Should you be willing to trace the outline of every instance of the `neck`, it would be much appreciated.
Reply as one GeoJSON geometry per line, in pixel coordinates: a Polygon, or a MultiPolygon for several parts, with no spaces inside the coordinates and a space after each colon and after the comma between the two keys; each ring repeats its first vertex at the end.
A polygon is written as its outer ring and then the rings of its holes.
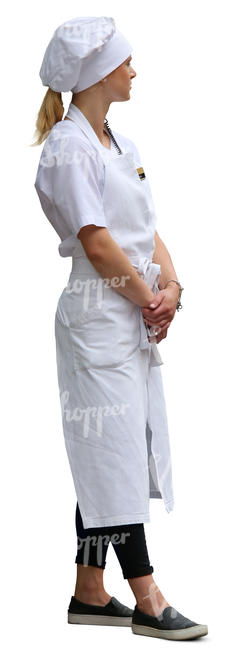
{"type": "Polygon", "coordinates": [[[96,97],[94,92],[89,93],[87,88],[87,91],[82,91],[76,95],[73,95],[71,102],[81,111],[89,122],[99,138],[99,139],[103,138],[104,128],[104,123],[105,117],[109,109],[110,102],[100,95],[96,97]]]}

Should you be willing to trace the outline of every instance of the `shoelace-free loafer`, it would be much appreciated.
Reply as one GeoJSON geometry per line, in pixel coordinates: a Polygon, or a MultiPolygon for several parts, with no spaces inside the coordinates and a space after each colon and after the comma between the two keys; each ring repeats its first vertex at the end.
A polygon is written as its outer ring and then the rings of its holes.
{"type": "Polygon", "coordinates": [[[88,604],[84,603],[72,596],[68,610],[68,623],[91,625],[131,626],[133,610],[119,602],[115,597],[112,597],[108,603],[104,606],[88,604]]]}
{"type": "Polygon", "coordinates": [[[199,637],[208,634],[208,629],[207,625],[199,624],[185,617],[174,608],[168,605],[159,616],[153,616],[149,615],[140,610],[136,605],[133,612],[131,629],[133,633],[148,636],[156,637],[173,640],[184,640],[199,637]]]}

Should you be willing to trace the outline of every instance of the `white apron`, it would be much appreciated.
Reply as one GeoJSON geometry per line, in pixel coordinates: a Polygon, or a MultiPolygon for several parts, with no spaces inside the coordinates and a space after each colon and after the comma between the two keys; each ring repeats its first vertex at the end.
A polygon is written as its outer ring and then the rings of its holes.
{"type": "MultiPolygon", "coordinates": [[[[118,292],[104,281],[87,257],[79,239],[72,256],[72,268],[67,285],[59,298],[55,318],[56,356],[64,438],[82,520],[85,528],[120,525],[150,521],[149,498],[162,498],[168,513],[174,506],[170,446],[166,409],[160,365],[163,363],[156,343],[149,343],[141,308],[118,292]]],[[[160,265],[152,262],[156,220],[151,192],[147,178],[141,179],[135,165],[133,153],[128,151],[117,157],[104,160],[105,176],[103,203],[108,229],[112,237],[126,254],[137,271],[152,290],[157,294],[160,265]]],[[[101,146],[97,137],[90,136],[101,155],[101,146]]]]}

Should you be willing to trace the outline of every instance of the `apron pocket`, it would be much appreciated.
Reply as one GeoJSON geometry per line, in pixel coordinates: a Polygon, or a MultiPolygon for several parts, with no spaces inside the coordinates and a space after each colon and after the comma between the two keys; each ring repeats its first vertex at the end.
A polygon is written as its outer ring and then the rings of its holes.
{"type": "Polygon", "coordinates": [[[74,370],[77,371],[84,370],[91,367],[102,367],[104,361],[105,351],[105,344],[104,340],[106,335],[105,320],[103,316],[103,310],[95,306],[94,309],[87,312],[83,312],[77,323],[70,323],[69,328],[71,342],[73,354],[73,362],[74,370]]]}
{"type": "Polygon", "coordinates": [[[102,279],[98,284],[98,278],[94,285],[90,285],[90,291],[82,289],[82,281],[87,279],[88,275],[80,274],[81,284],[77,287],[75,276],[71,276],[71,290],[74,283],[74,291],[70,292],[65,291],[61,301],[61,309],[64,317],[64,321],[68,326],[72,363],[74,371],[78,372],[91,368],[105,369],[121,367],[138,349],[140,335],[139,324],[139,308],[111,288],[106,286],[102,279]]]}
{"type": "Polygon", "coordinates": [[[88,312],[84,312],[78,321],[70,322],[69,327],[70,337],[73,356],[73,365],[75,372],[80,371],[90,368],[98,368],[102,369],[111,368],[117,368],[123,365],[138,349],[140,336],[138,308],[128,301],[126,305],[118,300],[118,296],[112,296],[102,303],[102,308],[95,307],[88,312]]]}

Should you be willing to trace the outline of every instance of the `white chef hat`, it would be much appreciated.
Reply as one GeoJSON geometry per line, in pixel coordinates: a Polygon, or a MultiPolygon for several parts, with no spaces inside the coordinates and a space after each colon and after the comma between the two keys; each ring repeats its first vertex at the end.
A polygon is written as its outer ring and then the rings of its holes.
{"type": "Polygon", "coordinates": [[[132,47],[125,37],[116,28],[114,18],[102,16],[100,17],[79,17],[65,22],[56,29],[46,49],[39,74],[44,86],[48,86],[56,92],[66,92],[70,90],[74,93],[84,90],[103,78],[119,66],[131,53],[132,47]]]}

